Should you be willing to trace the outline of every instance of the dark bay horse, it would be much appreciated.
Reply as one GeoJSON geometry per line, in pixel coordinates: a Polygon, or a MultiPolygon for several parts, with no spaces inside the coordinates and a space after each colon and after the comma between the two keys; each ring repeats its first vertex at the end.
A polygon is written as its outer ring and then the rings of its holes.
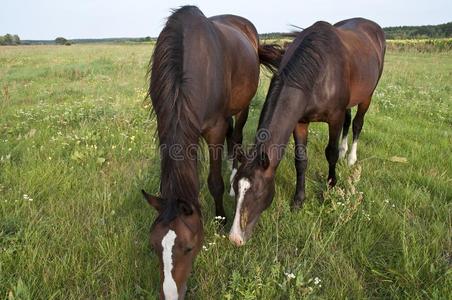
{"type": "Polygon", "coordinates": [[[186,284],[194,259],[202,246],[203,236],[203,226],[200,206],[198,198],[199,190],[198,167],[198,144],[202,136],[208,144],[210,161],[210,168],[208,178],[208,188],[214,199],[216,215],[225,218],[223,203],[224,184],[221,172],[223,143],[228,135],[228,144],[241,143],[243,127],[245,123],[250,102],[258,86],[260,63],[276,70],[282,56],[282,50],[272,45],[260,45],[256,29],[251,22],[238,16],[224,15],[206,18],[198,8],[193,6],[185,6],[173,12],[159,36],[156,43],[150,69],[150,81],[149,94],[157,120],[157,131],[160,145],[161,167],[160,196],[152,196],[143,191],[143,195],[157,211],[158,215],[151,229],[151,244],[160,259],[160,299],[183,299],[186,291],[186,284]],[[236,116],[236,126],[232,128],[231,116],[236,116]]]}
{"type": "Polygon", "coordinates": [[[329,123],[329,140],[325,153],[329,165],[328,182],[332,188],[336,183],[335,170],[339,155],[339,142],[341,131],[343,139],[340,150],[344,153],[347,149],[347,135],[351,120],[351,107],[358,105],[356,116],[353,121],[353,143],[349,158],[349,164],[355,163],[358,137],[362,128],[364,116],[370,104],[372,95],[382,74],[385,49],[384,34],[380,26],[373,22],[362,18],[356,18],[339,22],[333,26],[325,22],[318,22],[297,34],[292,44],[288,47],[277,72],[273,77],[260,118],[255,145],[252,151],[252,158],[247,158],[239,168],[234,181],[237,203],[235,217],[229,238],[235,244],[242,245],[249,236],[260,215],[271,203],[274,195],[275,173],[292,132],[295,143],[296,190],[292,205],[296,208],[300,207],[305,198],[305,173],[307,166],[306,146],[309,123],[318,121],[329,123]]]}

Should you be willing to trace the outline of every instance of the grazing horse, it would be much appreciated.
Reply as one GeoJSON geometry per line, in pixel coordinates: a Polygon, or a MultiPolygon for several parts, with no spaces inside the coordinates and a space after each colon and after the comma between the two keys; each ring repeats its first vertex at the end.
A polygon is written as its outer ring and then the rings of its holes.
{"type": "Polygon", "coordinates": [[[328,180],[329,186],[333,187],[336,183],[335,170],[340,148],[342,157],[347,150],[347,135],[351,119],[350,108],[357,105],[358,109],[353,122],[353,144],[348,160],[350,165],[355,164],[358,138],[363,124],[363,119],[371,101],[372,95],[382,73],[385,50],[384,34],[380,26],[373,22],[362,18],[354,18],[337,23],[333,26],[325,22],[318,22],[297,34],[295,40],[288,47],[277,72],[273,77],[260,118],[255,145],[251,150],[252,158],[248,156],[239,168],[233,184],[236,192],[237,203],[235,216],[229,239],[237,245],[242,245],[249,236],[260,215],[271,203],[274,195],[275,173],[292,132],[295,143],[296,190],[292,205],[295,209],[300,207],[305,199],[305,173],[307,166],[306,146],[309,122],[328,122],[329,130],[329,140],[325,153],[329,165],[328,180]],[[338,146],[342,128],[342,144],[338,146]]]}
{"type": "Polygon", "coordinates": [[[193,6],[185,6],[174,11],[167,21],[156,42],[150,70],[150,86],[148,91],[157,120],[157,132],[160,144],[161,170],[160,196],[154,196],[142,191],[145,198],[157,211],[158,215],[151,229],[150,241],[160,260],[160,299],[183,299],[186,291],[186,284],[194,259],[202,246],[203,236],[203,226],[200,205],[198,199],[199,190],[198,167],[198,144],[202,136],[208,144],[210,161],[210,168],[208,178],[208,188],[215,201],[215,214],[224,218],[223,199],[224,185],[221,173],[223,144],[228,134],[228,143],[241,143],[242,132],[250,102],[256,91],[259,79],[260,63],[270,68],[277,69],[282,56],[282,49],[272,45],[260,45],[255,27],[246,19],[231,15],[224,15],[206,18],[198,8],[193,6]],[[232,130],[231,117],[236,115],[236,126],[232,130]]]}

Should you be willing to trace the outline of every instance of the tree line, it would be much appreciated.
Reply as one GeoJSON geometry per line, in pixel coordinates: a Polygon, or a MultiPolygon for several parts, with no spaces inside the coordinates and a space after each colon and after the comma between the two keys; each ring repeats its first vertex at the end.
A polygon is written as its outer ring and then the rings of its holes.
{"type": "Polygon", "coordinates": [[[18,35],[7,34],[3,36],[0,36],[0,45],[17,45],[21,44],[21,41],[18,35]]]}
{"type": "Polygon", "coordinates": [[[389,27],[383,28],[387,39],[424,39],[447,38],[452,38],[452,22],[443,24],[437,25],[413,26],[405,26],[389,27]]]}
{"type": "MultiPolygon", "coordinates": [[[[427,39],[448,38],[452,38],[452,22],[448,22],[448,23],[437,25],[411,26],[405,26],[387,27],[383,28],[385,33],[386,39],[427,39]]],[[[280,39],[287,35],[287,33],[277,32],[270,33],[260,34],[260,39],[280,39]]],[[[296,28],[295,27],[296,31],[301,29],[296,28]]]]}
{"type": "MultiPolygon", "coordinates": [[[[391,40],[410,39],[427,39],[448,38],[452,38],[452,22],[438,25],[412,26],[405,26],[387,27],[383,28],[386,38],[391,40]]],[[[156,39],[150,37],[138,38],[117,38],[95,39],[80,39],[68,40],[62,37],[58,37],[54,40],[48,40],[36,41],[31,40],[21,41],[17,34],[7,34],[3,36],[0,35],[0,45],[41,44],[50,44],[69,45],[73,43],[112,43],[135,42],[149,42],[156,39]]],[[[271,33],[259,34],[261,39],[280,39],[285,37],[288,33],[276,32],[271,33]]]]}

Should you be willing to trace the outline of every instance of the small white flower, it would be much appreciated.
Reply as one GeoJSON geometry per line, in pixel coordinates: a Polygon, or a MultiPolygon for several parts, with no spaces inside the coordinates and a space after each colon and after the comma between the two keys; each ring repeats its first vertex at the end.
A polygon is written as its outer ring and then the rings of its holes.
{"type": "Polygon", "coordinates": [[[285,275],[289,280],[292,279],[296,278],[295,274],[291,273],[284,272],[286,273],[284,273],[285,275]]]}
{"type": "Polygon", "coordinates": [[[203,247],[202,245],[203,250],[207,251],[209,249],[207,247],[203,245],[203,247]]]}
{"type": "Polygon", "coordinates": [[[314,284],[317,285],[321,282],[321,279],[317,277],[315,277],[314,280],[314,284]]]}

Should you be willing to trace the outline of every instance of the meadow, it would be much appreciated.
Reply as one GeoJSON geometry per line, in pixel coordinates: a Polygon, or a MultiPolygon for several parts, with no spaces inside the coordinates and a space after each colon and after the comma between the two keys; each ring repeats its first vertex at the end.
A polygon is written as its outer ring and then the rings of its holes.
{"type": "MultiPolygon", "coordinates": [[[[214,205],[207,188],[207,163],[204,157],[200,172],[202,187],[200,198],[204,214],[205,247],[197,258],[188,286],[187,299],[449,299],[452,292],[452,90],[452,55],[450,51],[434,53],[388,51],[382,78],[366,117],[358,149],[358,163],[350,169],[343,161],[338,166],[339,181],[336,188],[328,190],[326,185],[327,163],[324,154],[327,138],[326,124],[316,123],[311,126],[308,146],[307,199],[305,206],[297,212],[290,212],[289,205],[295,186],[292,141],[278,171],[276,196],[270,208],[263,214],[252,238],[244,247],[238,248],[232,245],[214,219],[214,205]]],[[[155,299],[158,294],[158,262],[149,245],[148,236],[156,212],[141,198],[140,188],[156,194],[159,184],[159,160],[154,133],[155,121],[149,117],[150,107],[145,98],[147,88],[146,71],[153,44],[142,44],[0,47],[0,299],[155,299]]],[[[268,74],[263,73],[246,128],[246,142],[251,144],[269,81],[268,74]]],[[[234,211],[234,200],[225,194],[224,199],[230,227],[234,211]]],[[[230,172],[225,161],[223,173],[227,185],[230,172]]]]}

